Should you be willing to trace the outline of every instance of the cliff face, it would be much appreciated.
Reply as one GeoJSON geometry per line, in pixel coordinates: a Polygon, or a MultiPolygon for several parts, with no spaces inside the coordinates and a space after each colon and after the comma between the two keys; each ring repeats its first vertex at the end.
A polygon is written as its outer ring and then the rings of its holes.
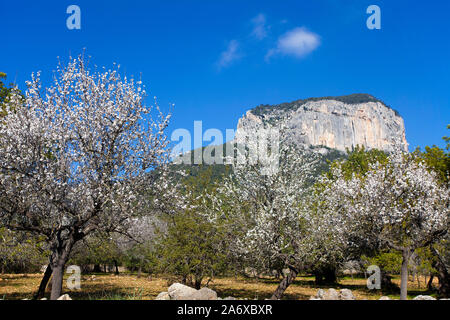
{"type": "Polygon", "coordinates": [[[249,111],[239,120],[237,132],[244,130],[254,130],[266,124],[276,125],[282,125],[287,128],[290,138],[296,143],[309,146],[324,146],[342,151],[360,145],[370,149],[374,148],[386,151],[397,149],[408,151],[408,146],[405,135],[404,121],[398,113],[380,101],[368,95],[354,95],[343,97],[334,97],[308,99],[275,106],[265,106],[256,108],[249,111]]]}

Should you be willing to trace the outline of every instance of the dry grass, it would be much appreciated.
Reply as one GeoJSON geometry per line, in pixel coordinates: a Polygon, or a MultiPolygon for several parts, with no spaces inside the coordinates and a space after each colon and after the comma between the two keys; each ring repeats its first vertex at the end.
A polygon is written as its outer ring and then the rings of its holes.
{"type": "MultiPolygon", "coordinates": [[[[118,300],[147,300],[154,299],[161,291],[166,291],[169,284],[167,280],[161,277],[138,277],[132,274],[122,274],[118,276],[111,274],[96,274],[94,280],[91,275],[82,275],[81,290],[69,290],[65,288],[62,290],[74,299],[95,300],[99,299],[118,300]]],[[[209,287],[216,291],[220,297],[230,296],[249,299],[262,299],[269,298],[278,285],[278,280],[268,278],[262,279],[253,279],[225,277],[215,279],[209,283],[209,287]]],[[[42,274],[2,274],[0,278],[0,299],[30,299],[39,285],[42,274]]],[[[315,295],[320,286],[315,285],[313,277],[297,277],[294,283],[287,289],[283,298],[294,300],[307,300],[311,295],[315,295]]],[[[336,289],[349,288],[358,299],[377,299],[384,294],[379,291],[371,291],[366,288],[366,280],[362,278],[354,278],[346,277],[340,279],[338,284],[333,287],[336,289]]],[[[425,279],[422,279],[420,289],[417,282],[409,282],[408,286],[410,298],[420,294],[430,294],[425,288],[425,279]]],[[[398,294],[387,294],[393,298],[398,298],[398,294]]],[[[394,278],[393,282],[399,284],[399,279],[394,278]]],[[[50,296],[48,291],[46,297],[50,296]]]]}

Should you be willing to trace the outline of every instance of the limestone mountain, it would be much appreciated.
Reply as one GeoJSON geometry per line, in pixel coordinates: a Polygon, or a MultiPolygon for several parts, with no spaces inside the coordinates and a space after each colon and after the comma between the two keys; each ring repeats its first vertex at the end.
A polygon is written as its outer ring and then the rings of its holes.
{"type": "Polygon", "coordinates": [[[388,152],[398,149],[408,151],[408,144],[406,140],[404,122],[398,112],[389,107],[379,99],[367,94],[353,94],[348,96],[313,98],[274,105],[261,105],[248,111],[238,122],[237,135],[243,131],[250,132],[268,124],[273,126],[282,125],[287,129],[293,142],[298,144],[316,147],[321,146],[345,152],[347,148],[351,150],[358,145],[370,149],[374,148],[388,152]]]}
{"type": "MultiPolygon", "coordinates": [[[[353,150],[358,145],[367,149],[377,149],[388,152],[397,149],[407,151],[408,146],[405,136],[404,122],[400,114],[380,100],[368,94],[353,94],[347,96],[312,98],[274,105],[260,105],[248,111],[239,120],[235,136],[255,133],[258,128],[270,126],[282,126],[288,130],[289,142],[297,143],[318,154],[321,160],[316,169],[316,176],[328,170],[330,162],[347,157],[346,149],[353,150]]],[[[212,166],[212,180],[218,180],[231,169],[222,164],[200,165],[194,164],[194,149],[187,155],[191,160],[191,164],[179,164],[172,167],[177,170],[182,168],[188,171],[190,176],[195,176],[212,166]]],[[[220,146],[221,154],[225,156],[227,147],[230,143],[234,146],[236,139],[220,146]]],[[[201,155],[205,151],[205,147],[201,147],[201,155]]]]}

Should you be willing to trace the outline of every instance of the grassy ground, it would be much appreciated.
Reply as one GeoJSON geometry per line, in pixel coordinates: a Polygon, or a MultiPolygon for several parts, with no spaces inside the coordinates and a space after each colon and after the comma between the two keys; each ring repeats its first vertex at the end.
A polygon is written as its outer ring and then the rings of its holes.
{"type": "MultiPolygon", "coordinates": [[[[80,290],[69,290],[64,286],[63,291],[69,294],[73,299],[96,300],[146,300],[153,299],[161,292],[167,290],[168,282],[161,277],[153,277],[143,276],[139,278],[133,274],[122,274],[117,276],[112,274],[95,274],[94,279],[91,274],[82,276],[80,290]]],[[[209,283],[209,287],[217,292],[219,297],[233,296],[237,298],[258,299],[269,298],[278,285],[278,281],[274,279],[253,279],[224,277],[215,279],[209,283]]],[[[0,299],[30,299],[38,287],[42,276],[41,274],[0,274],[0,299]]],[[[398,293],[384,294],[378,290],[367,290],[365,278],[355,278],[345,277],[339,279],[338,285],[332,286],[336,289],[349,288],[358,299],[377,299],[383,295],[387,295],[395,299],[399,298],[398,293]]],[[[300,300],[307,300],[311,295],[315,295],[319,287],[314,284],[314,278],[301,276],[286,290],[283,299],[300,300]]],[[[421,279],[420,289],[416,281],[408,283],[409,299],[421,294],[434,295],[425,289],[425,279],[421,279]]],[[[393,282],[399,284],[399,279],[394,277],[393,282]]],[[[49,297],[49,292],[44,296],[49,297]]]]}

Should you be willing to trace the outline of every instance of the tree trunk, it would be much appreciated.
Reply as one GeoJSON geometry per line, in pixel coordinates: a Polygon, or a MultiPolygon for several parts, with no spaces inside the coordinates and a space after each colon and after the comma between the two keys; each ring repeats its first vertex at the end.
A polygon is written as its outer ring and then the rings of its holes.
{"type": "Polygon", "coordinates": [[[440,297],[443,298],[449,298],[450,296],[450,278],[448,273],[442,274],[440,272],[439,281],[439,285],[438,292],[440,297]]]}
{"type": "Polygon", "coordinates": [[[314,273],[315,279],[315,284],[318,285],[331,284],[335,284],[337,281],[336,272],[335,268],[329,267],[322,269],[314,273]]]}
{"type": "Polygon", "coordinates": [[[398,286],[396,284],[392,283],[392,277],[382,268],[380,268],[381,280],[381,288],[383,292],[391,292],[396,291],[398,290],[398,286]]]}
{"type": "Polygon", "coordinates": [[[400,296],[400,300],[407,300],[407,293],[408,273],[408,265],[409,259],[411,255],[411,251],[408,249],[404,249],[402,253],[402,258],[401,275],[400,296]]]}
{"type": "Polygon", "coordinates": [[[115,272],[116,275],[119,275],[119,272],[117,260],[114,260],[115,272]]]}
{"type": "Polygon", "coordinates": [[[434,276],[432,273],[431,275],[427,285],[428,290],[430,291],[434,290],[433,284],[434,276]]]}
{"type": "Polygon", "coordinates": [[[325,269],[324,278],[326,279],[324,279],[326,284],[334,284],[337,282],[336,269],[332,267],[325,269]]]}
{"type": "Polygon", "coordinates": [[[437,271],[437,275],[439,282],[438,292],[440,297],[447,298],[450,296],[450,275],[444,262],[441,256],[438,251],[434,248],[432,248],[432,252],[435,256],[436,258],[432,265],[437,271]]]}
{"type": "Polygon", "coordinates": [[[45,271],[44,275],[42,279],[39,287],[38,290],[33,297],[34,301],[35,300],[43,298],[44,294],[45,294],[45,290],[52,274],[52,268],[50,263],[49,263],[45,271]]]}
{"type": "Polygon", "coordinates": [[[143,266],[139,265],[138,270],[137,278],[140,278],[141,276],[142,271],[142,267],[143,266]]]}
{"type": "Polygon", "coordinates": [[[315,284],[318,285],[322,285],[324,282],[323,277],[323,273],[321,272],[315,272],[314,274],[315,280],[315,284]]]}
{"type": "Polygon", "coordinates": [[[62,290],[62,286],[64,271],[64,264],[66,263],[59,263],[58,265],[53,267],[52,287],[50,300],[56,300],[61,296],[62,290]]]}
{"type": "Polygon", "coordinates": [[[50,300],[57,300],[61,296],[65,264],[66,264],[69,258],[70,253],[76,241],[81,240],[81,238],[71,231],[64,240],[60,238],[61,234],[57,234],[57,240],[51,245],[52,254],[50,258],[50,262],[52,269],[53,273],[52,282],[52,286],[50,300]]]}
{"type": "Polygon", "coordinates": [[[277,300],[281,299],[282,296],[285,291],[288,287],[295,279],[298,273],[297,269],[293,268],[294,267],[289,267],[290,271],[288,275],[282,279],[279,285],[273,294],[271,298],[273,300],[277,300]]]}
{"type": "Polygon", "coordinates": [[[195,280],[194,285],[195,289],[199,290],[201,287],[202,277],[199,278],[195,277],[195,280]]]}
{"type": "Polygon", "coordinates": [[[99,264],[94,264],[93,272],[96,273],[101,273],[101,268],[99,264]]]}

